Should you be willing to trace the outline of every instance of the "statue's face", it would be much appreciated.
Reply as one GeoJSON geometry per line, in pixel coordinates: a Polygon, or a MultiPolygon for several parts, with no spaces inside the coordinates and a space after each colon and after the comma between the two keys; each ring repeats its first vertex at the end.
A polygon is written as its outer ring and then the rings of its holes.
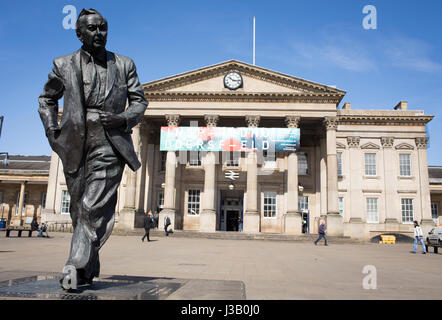
{"type": "Polygon", "coordinates": [[[77,35],[80,40],[85,46],[95,50],[105,48],[107,40],[107,35],[108,27],[107,22],[104,18],[97,14],[92,14],[81,17],[79,28],[77,35]]]}

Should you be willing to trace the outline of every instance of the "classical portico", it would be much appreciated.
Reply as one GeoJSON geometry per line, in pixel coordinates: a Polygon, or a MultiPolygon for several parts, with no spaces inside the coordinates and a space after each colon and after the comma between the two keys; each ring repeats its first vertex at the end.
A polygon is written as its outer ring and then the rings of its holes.
{"type": "Polygon", "coordinates": [[[142,226],[142,213],[159,211],[159,227],[163,228],[164,217],[169,216],[173,229],[205,232],[236,231],[247,233],[279,233],[299,235],[305,233],[315,233],[321,220],[326,221],[329,235],[344,235],[356,238],[367,238],[385,232],[411,232],[410,219],[417,219],[427,226],[432,224],[426,147],[428,140],[424,126],[433,118],[418,110],[408,110],[406,101],[389,110],[352,110],[349,102],[338,108],[346,91],[236,61],[230,61],[144,84],[143,88],[149,104],[142,123],[134,128],[132,138],[143,167],[135,173],[126,170],[119,191],[117,210],[117,227],[132,229],[142,226]],[[160,150],[161,127],[172,129],[178,127],[237,128],[300,128],[300,148],[294,152],[251,152],[211,151],[207,152],[160,150]]]}

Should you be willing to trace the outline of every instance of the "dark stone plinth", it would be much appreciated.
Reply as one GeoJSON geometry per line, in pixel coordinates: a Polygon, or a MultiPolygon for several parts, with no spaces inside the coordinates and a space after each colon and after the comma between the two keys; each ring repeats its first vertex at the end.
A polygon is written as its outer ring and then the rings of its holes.
{"type": "Polygon", "coordinates": [[[74,292],[66,292],[60,288],[59,279],[61,274],[52,273],[54,274],[40,275],[0,282],[0,299],[40,299],[63,300],[151,300],[180,299],[223,299],[227,300],[234,299],[245,299],[245,290],[243,282],[239,281],[231,281],[180,279],[168,278],[157,278],[126,276],[105,276],[95,279],[92,286],[81,286],[74,292]]]}

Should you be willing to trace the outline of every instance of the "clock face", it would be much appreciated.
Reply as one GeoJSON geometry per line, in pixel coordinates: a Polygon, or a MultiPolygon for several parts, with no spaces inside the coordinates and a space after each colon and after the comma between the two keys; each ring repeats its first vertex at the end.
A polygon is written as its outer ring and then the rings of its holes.
{"type": "Polygon", "coordinates": [[[242,86],[243,82],[242,76],[237,72],[228,72],[224,78],[224,83],[225,87],[230,88],[228,89],[234,90],[239,88],[242,86]]]}

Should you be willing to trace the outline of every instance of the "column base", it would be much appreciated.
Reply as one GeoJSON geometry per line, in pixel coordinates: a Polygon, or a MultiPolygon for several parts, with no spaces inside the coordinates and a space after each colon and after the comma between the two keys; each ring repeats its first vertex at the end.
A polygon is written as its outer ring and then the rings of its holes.
{"type": "Polygon", "coordinates": [[[134,230],[135,226],[135,222],[136,216],[135,208],[123,208],[119,213],[118,221],[115,226],[115,228],[122,230],[134,230]]]}
{"type": "Polygon", "coordinates": [[[171,224],[170,226],[169,224],[168,230],[173,230],[175,229],[175,225],[176,215],[175,209],[163,209],[159,214],[158,228],[161,230],[164,230],[164,219],[167,215],[169,217],[171,224]]]}
{"type": "Polygon", "coordinates": [[[203,232],[215,232],[216,230],[216,212],[215,210],[207,209],[203,209],[200,215],[200,231],[203,232]]]}
{"type": "Polygon", "coordinates": [[[361,239],[365,238],[365,225],[362,219],[360,218],[350,218],[347,231],[349,231],[349,237],[357,239],[361,239]]]}
{"type": "Polygon", "coordinates": [[[243,228],[243,232],[246,233],[259,233],[260,231],[260,216],[258,212],[256,211],[246,211],[244,214],[243,228]]]}
{"type": "Polygon", "coordinates": [[[344,234],[343,220],[342,216],[340,216],[338,212],[328,212],[327,216],[325,218],[326,221],[327,235],[334,236],[343,236],[344,234]]]}
{"type": "Polygon", "coordinates": [[[287,212],[287,213],[284,217],[284,233],[286,234],[297,235],[301,235],[302,233],[302,218],[300,213],[296,211],[292,211],[294,212],[287,212]]]}

